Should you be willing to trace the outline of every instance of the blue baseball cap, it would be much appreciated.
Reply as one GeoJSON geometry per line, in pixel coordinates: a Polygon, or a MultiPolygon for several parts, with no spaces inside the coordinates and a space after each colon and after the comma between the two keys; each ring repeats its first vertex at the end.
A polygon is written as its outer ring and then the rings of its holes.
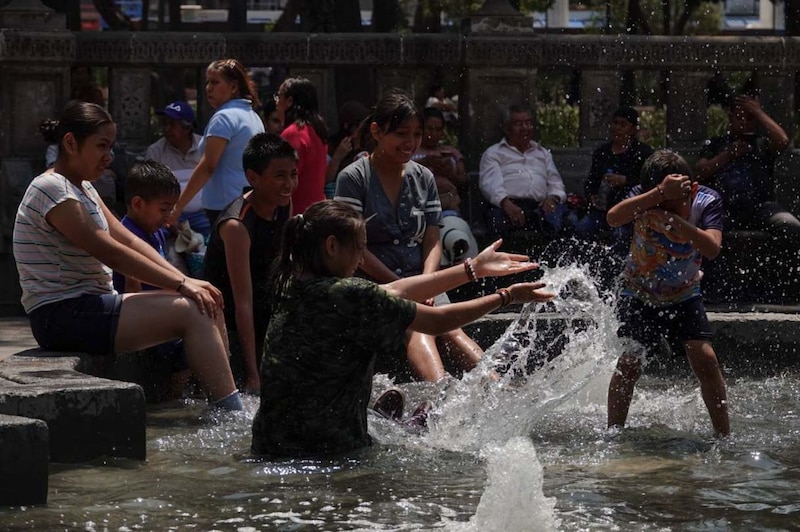
{"type": "Polygon", "coordinates": [[[156,115],[162,115],[177,120],[184,121],[193,125],[195,121],[195,115],[193,110],[187,102],[183,101],[175,101],[166,105],[164,109],[156,111],[156,115]]]}

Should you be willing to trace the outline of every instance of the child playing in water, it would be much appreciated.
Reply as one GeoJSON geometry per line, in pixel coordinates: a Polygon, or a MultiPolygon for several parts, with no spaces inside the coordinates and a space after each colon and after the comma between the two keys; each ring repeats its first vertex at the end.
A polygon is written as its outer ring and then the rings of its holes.
{"type": "MultiPolygon", "coordinates": [[[[165,226],[168,215],[180,195],[180,184],[170,169],[164,165],[153,161],[136,162],[131,168],[126,181],[126,214],[120,222],[136,236],[146,242],[166,260],[167,256],[167,239],[170,233],[165,226]]],[[[175,340],[148,349],[148,354],[167,365],[166,369],[171,372],[170,381],[157,388],[155,399],[160,400],[180,398],[191,374],[186,364],[182,341],[175,340]]],[[[141,283],[138,279],[113,271],[113,287],[120,293],[132,293],[150,290],[159,290],[160,287],[141,283]]]]}
{"type": "Polygon", "coordinates": [[[91,183],[100,178],[111,161],[111,151],[116,138],[116,128],[110,115],[99,105],[72,100],[65,108],[57,128],[59,151],[54,167],[32,180],[19,206],[14,225],[13,250],[22,289],[22,304],[29,317],[33,336],[42,347],[49,350],[103,355],[140,350],[176,339],[183,339],[188,366],[220,408],[241,410],[242,406],[230,370],[222,334],[213,323],[222,302],[220,292],[207,282],[186,277],[168,262],[152,247],[132,233],[115,218],[91,183]],[[165,290],[118,294],[112,286],[112,269],[165,290]]]}
{"type": "MultiPolygon", "coordinates": [[[[136,162],[131,168],[126,184],[126,214],[120,222],[135,235],[146,242],[166,260],[166,253],[168,230],[165,226],[167,217],[180,194],[180,185],[171,170],[162,164],[152,161],[136,162]]],[[[146,284],[144,285],[137,279],[124,275],[116,270],[113,274],[114,288],[120,293],[159,289],[159,287],[146,284]]]]}
{"type": "Polygon", "coordinates": [[[611,228],[634,222],[634,233],[626,266],[618,313],[621,324],[618,335],[635,341],[643,347],[644,353],[629,351],[620,357],[608,391],[608,427],[621,427],[625,424],[635,385],[640,376],[643,357],[658,349],[661,338],[666,338],[671,345],[682,346],[699,381],[703,399],[709,412],[716,436],[722,437],[730,433],[725,384],[716,355],[710,342],[712,336],[700,289],[702,257],[713,259],[720,252],[722,237],[722,205],[719,193],[690,181],[690,167],[681,156],[668,150],[659,150],[647,159],[643,167],[640,185],[633,188],[628,198],[608,210],[607,220],[611,228]]]}
{"type": "Polygon", "coordinates": [[[297,153],[287,141],[274,134],[260,133],[250,139],[243,153],[243,167],[251,189],[224,208],[213,227],[204,262],[204,278],[220,289],[225,303],[224,314],[231,345],[231,363],[235,378],[243,383],[240,388],[249,393],[259,393],[259,367],[268,320],[268,304],[271,296],[267,284],[270,264],[277,254],[280,234],[289,214],[292,195],[298,184],[297,153]]]}
{"type": "Polygon", "coordinates": [[[497,241],[472,260],[439,272],[405,278],[383,285],[352,276],[363,261],[366,248],[366,222],[356,210],[341,202],[327,200],[310,206],[303,215],[295,215],[286,224],[279,256],[275,263],[271,286],[273,296],[261,370],[261,405],[254,419],[252,449],[254,453],[276,457],[290,457],[346,452],[369,445],[371,440],[367,432],[367,409],[376,357],[390,356],[403,348],[403,338],[407,329],[436,334],[464,325],[495,309],[513,302],[547,301],[553,294],[541,292],[544,283],[519,283],[477,299],[439,307],[416,303],[471,280],[487,276],[513,274],[537,267],[524,256],[496,252],[502,241],[497,241]]]}

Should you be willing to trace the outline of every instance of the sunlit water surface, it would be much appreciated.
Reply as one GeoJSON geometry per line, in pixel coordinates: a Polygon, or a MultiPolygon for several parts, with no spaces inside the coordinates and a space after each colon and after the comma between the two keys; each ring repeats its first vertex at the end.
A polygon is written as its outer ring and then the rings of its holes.
{"type": "MultiPolygon", "coordinates": [[[[73,530],[432,530],[472,531],[575,530],[780,530],[796,528],[800,506],[800,398],[800,377],[793,373],[760,380],[728,376],[733,437],[715,442],[695,381],[688,376],[644,377],[636,392],[627,430],[605,431],[605,390],[620,346],[613,310],[593,289],[575,291],[570,279],[588,287],[583,270],[563,267],[546,273],[550,288],[565,296],[548,306],[526,307],[517,321],[487,353],[483,365],[462,380],[442,385],[416,384],[406,387],[410,400],[430,398],[438,405],[427,433],[415,437],[382,418],[369,419],[377,445],[351,456],[324,460],[258,461],[248,456],[251,420],[258,401],[248,397],[244,413],[214,418],[197,402],[153,409],[148,416],[148,461],[108,460],[88,464],[51,466],[49,500],[46,506],[0,509],[0,529],[73,530]],[[561,355],[527,376],[526,354],[545,351],[548,343],[560,341],[541,329],[553,316],[571,316],[561,336],[569,339],[561,355]],[[499,362],[512,367],[499,381],[486,377],[499,362]],[[510,362],[505,353],[523,354],[510,362]]],[[[384,376],[375,377],[375,395],[391,384],[384,376]]]]}

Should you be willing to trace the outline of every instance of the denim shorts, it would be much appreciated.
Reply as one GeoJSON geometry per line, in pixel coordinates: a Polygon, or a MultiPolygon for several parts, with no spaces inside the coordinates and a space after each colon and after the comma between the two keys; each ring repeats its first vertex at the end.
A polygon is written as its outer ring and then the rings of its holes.
{"type": "Polygon", "coordinates": [[[631,338],[645,347],[647,356],[658,354],[662,339],[666,339],[675,355],[685,354],[684,343],[688,340],[703,340],[710,341],[713,337],[702,298],[696,297],[686,301],[665,307],[656,307],[649,305],[634,297],[621,297],[618,304],[617,315],[621,325],[616,334],[622,338],[631,338]]]}
{"type": "Polygon", "coordinates": [[[57,351],[80,352],[98,355],[114,355],[115,340],[122,303],[122,294],[104,294],[102,295],[86,295],[51,303],[33,310],[29,316],[33,336],[42,348],[57,351]]]}

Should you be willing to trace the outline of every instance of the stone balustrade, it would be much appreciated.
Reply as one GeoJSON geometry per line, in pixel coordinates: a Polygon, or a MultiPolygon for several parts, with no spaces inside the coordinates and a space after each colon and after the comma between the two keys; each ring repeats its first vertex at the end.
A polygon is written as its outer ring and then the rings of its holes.
{"type": "MultiPolygon", "coordinates": [[[[234,56],[249,67],[276,66],[287,68],[290,75],[305,75],[318,86],[323,113],[330,124],[337,124],[337,89],[356,71],[369,83],[358,84],[352,97],[374,100],[389,88],[400,87],[421,100],[434,71],[451,76],[447,86],[458,87],[461,109],[460,143],[470,169],[476,168],[481,151],[500,137],[499,113],[513,103],[535,105],[537,81],[554,73],[580,73],[580,147],[558,151],[571,180],[580,180],[590,150],[606,138],[609,117],[619,103],[622,70],[665,72],[668,143],[691,156],[706,136],[706,84],[715,71],[749,71],[758,68],[762,106],[792,134],[794,127],[794,81],[800,66],[800,37],[665,37],[541,34],[536,32],[445,34],[328,34],[266,33],[74,32],[42,25],[34,29],[0,28],[0,80],[5,88],[0,97],[0,240],[0,313],[19,313],[17,283],[10,251],[10,234],[17,203],[28,181],[42,168],[44,145],[38,133],[39,121],[56,116],[70,96],[71,78],[76,67],[108,67],[108,106],[118,125],[118,144],[133,153],[141,153],[152,140],[150,122],[153,106],[152,75],[157,69],[182,70],[197,79],[200,125],[211,115],[202,95],[202,71],[211,60],[234,56]]],[[[781,186],[787,197],[798,197],[796,173],[789,173],[781,186]]]]}

